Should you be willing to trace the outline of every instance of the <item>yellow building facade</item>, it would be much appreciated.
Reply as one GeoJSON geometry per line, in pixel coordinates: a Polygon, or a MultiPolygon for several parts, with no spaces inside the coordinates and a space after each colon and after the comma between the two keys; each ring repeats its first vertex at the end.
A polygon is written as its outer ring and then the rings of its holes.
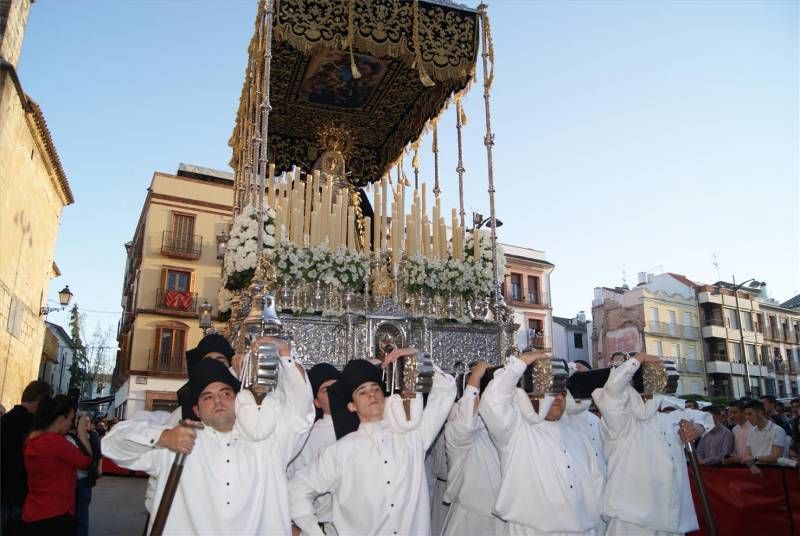
{"type": "Polygon", "coordinates": [[[45,333],[44,319],[40,314],[41,307],[47,305],[47,289],[51,279],[59,274],[54,262],[54,253],[63,208],[75,201],[41,109],[24,91],[15,68],[21,47],[30,2],[0,2],[0,18],[4,25],[0,34],[0,171],[0,262],[0,402],[7,408],[19,402],[22,391],[27,383],[37,378],[45,333]]]}
{"type": "Polygon", "coordinates": [[[681,375],[680,380],[679,394],[692,394],[705,395],[707,390],[706,376],[697,306],[693,293],[686,295],[679,292],[671,293],[660,291],[651,292],[647,287],[642,290],[642,304],[645,316],[644,342],[647,353],[661,356],[674,361],[681,375]]]}
{"type": "Polygon", "coordinates": [[[216,304],[221,278],[221,262],[218,258],[217,237],[228,231],[231,221],[233,189],[232,174],[183,164],[175,175],[158,172],[153,176],[132,241],[126,244],[128,254],[123,286],[122,306],[124,310],[119,329],[119,352],[113,378],[116,394],[112,410],[119,418],[125,418],[140,410],[169,409],[175,405],[177,389],[186,381],[185,350],[195,346],[202,337],[198,322],[199,307],[207,300],[214,308],[212,316],[217,316],[216,304]]]}

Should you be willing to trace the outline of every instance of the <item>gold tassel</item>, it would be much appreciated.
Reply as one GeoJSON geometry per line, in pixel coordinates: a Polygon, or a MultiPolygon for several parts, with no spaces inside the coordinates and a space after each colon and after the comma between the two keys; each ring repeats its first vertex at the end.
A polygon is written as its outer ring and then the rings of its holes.
{"type": "Polygon", "coordinates": [[[414,170],[418,172],[420,170],[419,149],[419,143],[417,142],[412,145],[414,152],[414,153],[412,161],[412,166],[414,170]]]}
{"type": "Polygon", "coordinates": [[[413,7],[413,34],[415,53],[414,65],[418,68],[419,76],[421,83],[426,87],[432,87],[436,85],[427,73],[422,63],[421,54],[419,31],[420,18],[419,13],[419,0],[414,0],[413,7]]]}
{"type": "Polygon", "coordinates": [[[358,79],[362,76],[358,68],[354,58],[353,48],[354,32],[354,10],[355,0],[349,0],[348,9],[348,35],[347,39],[349,50],[351,72],[353,79],[358,79]]]}
{"type": "Polygon", "coordinates": [[[462,103],[459,101],[458,106],[458,113],[460,114],[460,118],[462,127],[467,125],[468,119],[463,107],[462,103]]]}

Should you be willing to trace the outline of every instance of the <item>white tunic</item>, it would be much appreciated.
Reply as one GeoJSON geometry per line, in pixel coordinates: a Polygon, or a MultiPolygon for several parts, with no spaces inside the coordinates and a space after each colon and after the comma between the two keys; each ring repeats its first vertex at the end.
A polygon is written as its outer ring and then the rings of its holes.
{"type": "Polygon", "coordinates": [[[446,424],[444,431],[448,464],[448,475],[445,501],[452,503],[442,534],[455,536],[462,535],[490,536],[504,534],[505,523],[493,514],[494,503],[501,483],[501,470],[499,456],[480,415],[476,414],[475,407],[479,394],[478,388],[467,386],[461,399],[455,404],[446,424]]]}
{"type": "Polygon", "coordinates": [[[603,443],[600,425],[600,418],[588,411],[592,401],[586,400],[576,401],[568,391],[566,398],[566,410],[560,421],[573,427],[589,439],[595,453],[595,456],[603,472],[605,473],[606,467],[603,449],[603,443]]]}
{"type": "Polygon", "coordinates": [[[313,498],[329,491],[332,495],[333,523],[339,534],[360,536],[393,534],[410,535],[430,535],[430,503],[424,463],[425,454],[442,426],[455,397],[456,389],[454,380],[437,369],[425,409],[421,412],[422,396],[413,400],[416,428],[400,431],[404,418],[399,415],[402,410],[402,402],[397,394],[387,399],[383,421],[362,423],[356,431],[345,436],[324,450],[316,461],[296,473],[289,484],[289,493],[292,519],[308,534],[321,534],[314,513],[313,498]]]}
{"type": "MultiPolygon", "coordinates": [[[[190,534],[291,534],[291,524],[289,515],[285,469],[291,455],[312,424],[314,415],[310,385],[290,361],[283,358],[278,388],[258,406],[249,390],[240,391],[236,399],[236,421],[232,431],[223,434],[209,427],[198,431],[193,451],[186,458],[182,475],[163,534],[185,535],[190,534]]],[[[156,508],[160,501],[175,454],[169,449],[154,447],[165,427],[155,428],[143,422],[127,421],[115,426],[102,440],[104,454],[124,468],[144,471],[157,478],[157,488],[153,503],[156,508]]]]}
{"type": "MultiPolygon", "coordinates": [[[[296,472],[315,461],[323,450],[336,441],[336,437],[332,419],[330,414],[325,414],[322,419],[316,420],[300,452],[289,465],[287,472],[287,476],[290,480],[296,472]]],[[[331,498],[330,494],[325,494],[316,498],[314,502],[316,515],[320,523],[329,524],[332,520],[331,498]]],[[[326,534],[332,533],[331,527],[326,527],[326,534]]]]}
{"type": "Polygon", "coordinates": [[[625,526],[612,521],[616,519],[655,531],[684,533],[698,529],[689,482],[683,444],[678,435],[678,424],[682,419],[702,424],[707,432],[714,426],[711,414],[695,410],[678,410],[667,413],[659,413],[660,395],[644,403],[639,394],[629,383],[640,364],[638,360],[630,359],[611,371],[605,386],[593,392],[593,397],[602,414],[601,425],[607,462],[607,481],[603,512],[609,520],[608,534],[615,534],[614,527],[625,526]]]}
{"type": "Polygon", "coordinates": [[[448,473],[444,434],[444,430],[442,428],[437,435],[433,443],[426,454],[426,469],[431,500],[431,533],[435,535],[440,535],[448,513],[449,505],[444,502],[444,496],[447,484],[447,479],[448,473]]]}
{"type": "Polygon", "coordinates": [[[495,513],[508,522],[507,533],[535,535],[546,534],[596,534],[601,521],[600,510],[604,478],[589,440],[573,428],[558,421],[543,420],[554,401],[549,395],[542,400],[538,414],[534,411],[526,393],[515,387],[527,365],[516,357],[510,357],[505,367],[497,372],[483,394],[479,409],[494,443],[498,448],[502,471],[502,479],[495,507],[495,513]]]}

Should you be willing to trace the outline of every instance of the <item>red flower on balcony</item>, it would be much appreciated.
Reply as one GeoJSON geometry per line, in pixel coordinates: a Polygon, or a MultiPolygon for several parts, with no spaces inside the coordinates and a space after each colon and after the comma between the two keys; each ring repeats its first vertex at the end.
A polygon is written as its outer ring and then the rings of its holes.
{"type": "Polygon", "coordinates": [[[183,291],[173,290],[167,290],[164,295],[164,305],[172,309],[187,310],[192,309],[193,301],[192,293],[183,291]]]}

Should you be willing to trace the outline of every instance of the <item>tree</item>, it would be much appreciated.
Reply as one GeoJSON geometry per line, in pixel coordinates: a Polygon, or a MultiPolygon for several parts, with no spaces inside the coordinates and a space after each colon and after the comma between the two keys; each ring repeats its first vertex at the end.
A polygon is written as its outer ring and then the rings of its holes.
{"type": "Polygon", "coordinates": [[[93,383],[96,387],[93,392],[87,392],[87,396],[94,397],[101,393],[106,384],[109,372],[109,363],[107,352],[111,347],[109,345],[113,335],[112,327],[108,326],[104,331],[99,324],[96,327],[89,345],[87,349],[90,351],[87,357],[90,363],[88,379],[89,379],[89,390],[93,383]]]}
{"type": "Polygon", "coordinates": [[[71,308],[70,317],[70,333],[72,342],[75,348],[71,365],[69,369],[70,375],[69,389],[75,388],[82,390],[83,385],[88,377],[88,363],[85,346],[81,338],[81,319],[77,303],[71,308]]]}

